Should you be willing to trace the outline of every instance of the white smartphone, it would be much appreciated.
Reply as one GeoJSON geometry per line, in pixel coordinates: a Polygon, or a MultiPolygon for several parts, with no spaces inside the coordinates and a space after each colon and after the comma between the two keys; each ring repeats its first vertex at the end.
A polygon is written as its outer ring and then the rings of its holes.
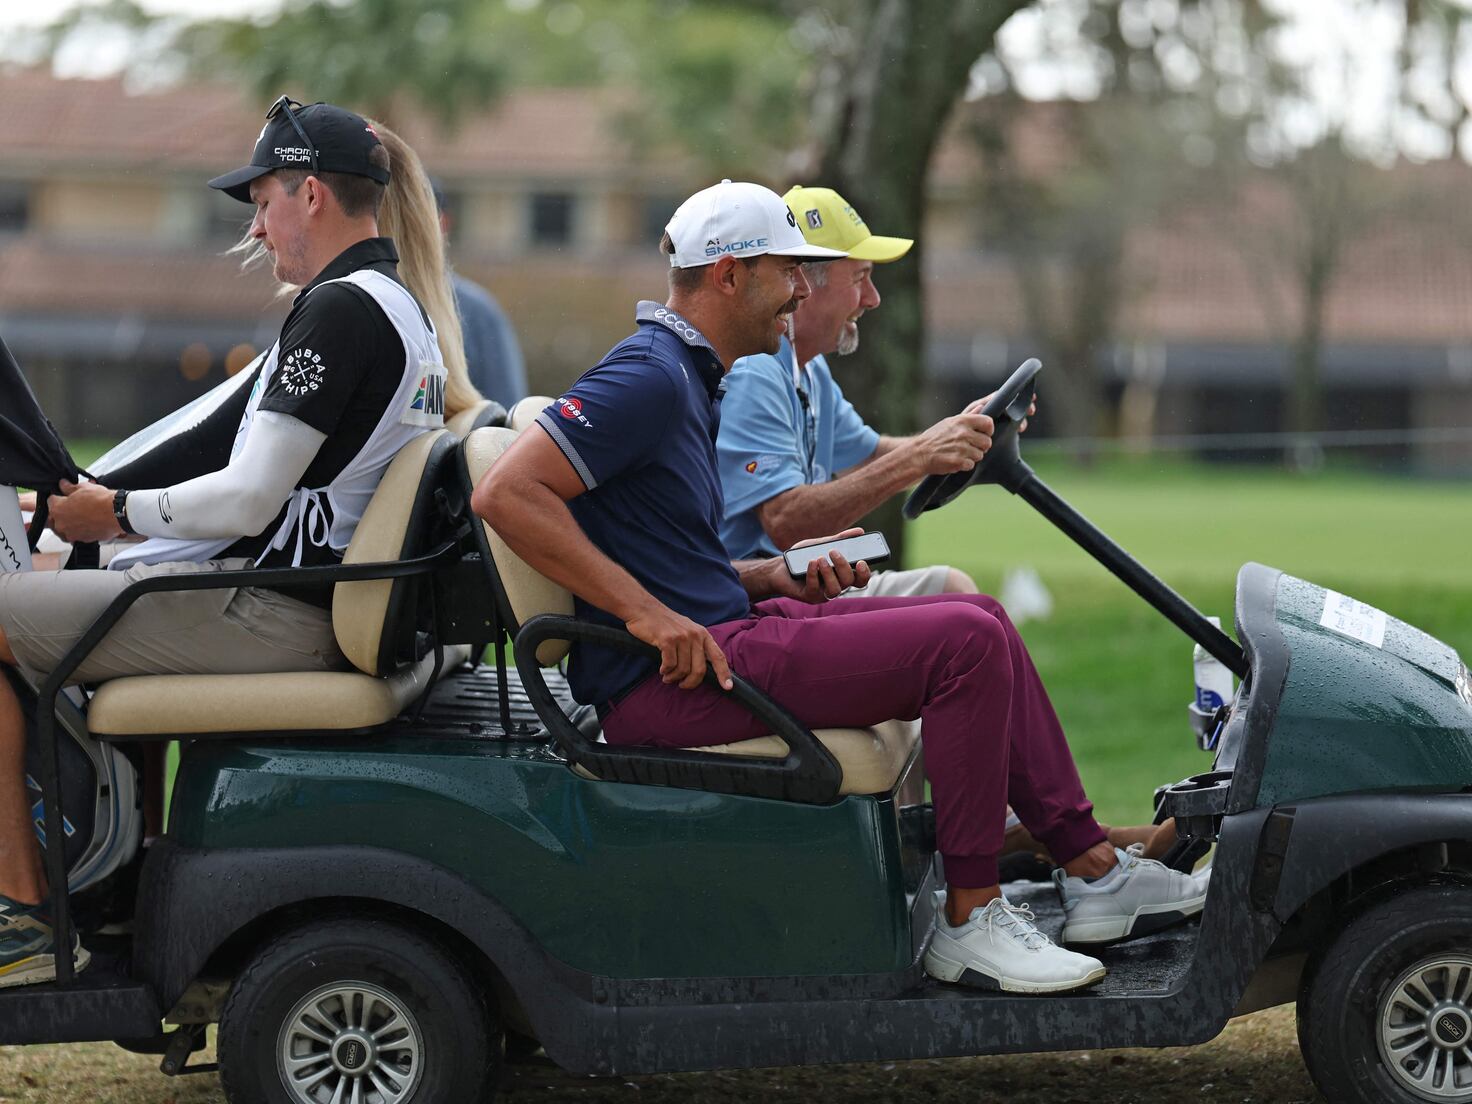
{"type": "Polygon", "coordinates": [[[783,555],[789,573],[795,578],[806,577],[809,562],[819,559],[829,559],[832,552],[838,552],[852,565],[862,560],[871,565],[888,560],[890,551],[883,533],[877,531],[817,544],[806,545],[787,550],[783,555]]]}

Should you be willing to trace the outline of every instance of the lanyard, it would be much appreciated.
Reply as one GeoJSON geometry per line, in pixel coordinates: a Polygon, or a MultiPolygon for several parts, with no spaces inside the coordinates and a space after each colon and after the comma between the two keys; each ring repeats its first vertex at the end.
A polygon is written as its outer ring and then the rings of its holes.
{"type": "Polygon", "coordinates": [[[795,350],[793,350],[793,381],[796,393],[803,411],[801,429],[806,483],[815,483],[815,469],[817,446],[817,416],[807,388],[803,383],[811,384],[812,376],[806,365],[798,368],[795,358],[795,350]]]}

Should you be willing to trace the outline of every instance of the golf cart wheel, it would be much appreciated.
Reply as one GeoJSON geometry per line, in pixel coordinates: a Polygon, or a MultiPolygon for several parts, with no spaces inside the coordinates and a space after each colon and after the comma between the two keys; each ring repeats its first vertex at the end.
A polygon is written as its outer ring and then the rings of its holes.
{"type": "Polygon", "coordinates": [[[1298,1006],[1299,1039],[1308,1070],[1324,1097],[1339,1104],[1472,1104],[1472,886],[1436,885],[1408,889],[1374,906],[1350,922],[1307,970],[1298,1006]]]}
{"type": "Polygon", "coordinates": [[[501,1054],[498,1025],[482,994],[460,965],[436,943],[404,927],[377,920],[343,918],[318,922],[295,930],[264,946],[236,979],[221,1015],[218,1048],[221,1076],[229,1104],[473,1104],[491,1097],[501,1054]]]}

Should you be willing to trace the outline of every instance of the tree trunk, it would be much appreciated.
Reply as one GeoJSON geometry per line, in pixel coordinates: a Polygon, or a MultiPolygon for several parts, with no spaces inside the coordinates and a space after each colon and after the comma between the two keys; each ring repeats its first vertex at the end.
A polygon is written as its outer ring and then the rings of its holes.
{"type": "Polygon", "coordinates": [[[1325,309],[1328,290],[1327,272],[1324,279],[1308,279],[1303,288],[1302,318],[1291,345],[1291,377],[1289,399],[1289,427],[1298,438],[1291,445],[1287,458],[1288,466],[1299,471],[1316,470],[1322,464],[1322,446],[1311,437],[1322,427],[1322,399],[1321,366],[1325,309]]]}
{"type": "MultiPolygon", "coordinates": [[[[990,46],[1003,21],[1026,4],[1024,0],[871,0],[867,21],[849,20],[848,26],[863,26],[861,42],[851,57],[834,62],[843,73],[829,73],[826,83],[832,94],[813,132],[827,137],[815,155],[816,172],[808,182],[834,188],[854,205],[875,233],[916,238],[916,244],[904,259],[884,266],[876,281],[881,287],[883,306],[864,319],[861,348],[841,365],[842,388],[864,418],[887,435],[904,435],[917,429],[918,401],[925,376],[925,328],[922,277],[925,242],[921,234],[931,156],[953,107],[965,89],[971,67],[990,46]]],[[[902,560],[904,537],[896,498],[865,521],[887,533],[897,561],[902,560]]]]}
{"type": "Polygon", "coordinates": [[[1322,428],[1322,392],[1321,365],[1328,298],[1338,273],[1348,226],[1347,217],[1350,206],[1358,206],[1358,192],[1351,187],[1349,159],[1337,141],[1325,143],[1306,154],[1293,179],[1301,219],[1304,226],[1303,253],[1296,266],[1302,305],[1297,330],[1291,343],[1291,378],[1289,390],[1289,428],[1300,437],[1290,454],[1290,465],[1301,470],[1318,467],[1322,460],[1322,446],[1307,439],[1322,428]]]}

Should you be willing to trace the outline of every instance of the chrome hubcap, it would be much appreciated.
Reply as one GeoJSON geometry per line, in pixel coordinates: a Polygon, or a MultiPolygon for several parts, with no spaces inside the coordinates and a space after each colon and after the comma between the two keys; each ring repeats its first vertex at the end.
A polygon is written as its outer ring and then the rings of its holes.
{"type": "Polygon", "coordinates": [[[294,1104],[401,1104],[410,1098],[422,1074],[422,1040],[417,1021],[403,1003],[387,991],[365,982],[343,982],[321,987],[304,997],[289,1014],[279,1036],[278,1065],[281,1078],[294,1104]]]}
{"type": "Polygon", "coordinates": [[[1383,998],[1378,1012],[1378,1049],[1387,1069],[1402,1086],[1421,1099],[1440,1102],[1472,1100],[1472,956],[1440,955],[1420,961],[1402,974],[1383,998]]]}

